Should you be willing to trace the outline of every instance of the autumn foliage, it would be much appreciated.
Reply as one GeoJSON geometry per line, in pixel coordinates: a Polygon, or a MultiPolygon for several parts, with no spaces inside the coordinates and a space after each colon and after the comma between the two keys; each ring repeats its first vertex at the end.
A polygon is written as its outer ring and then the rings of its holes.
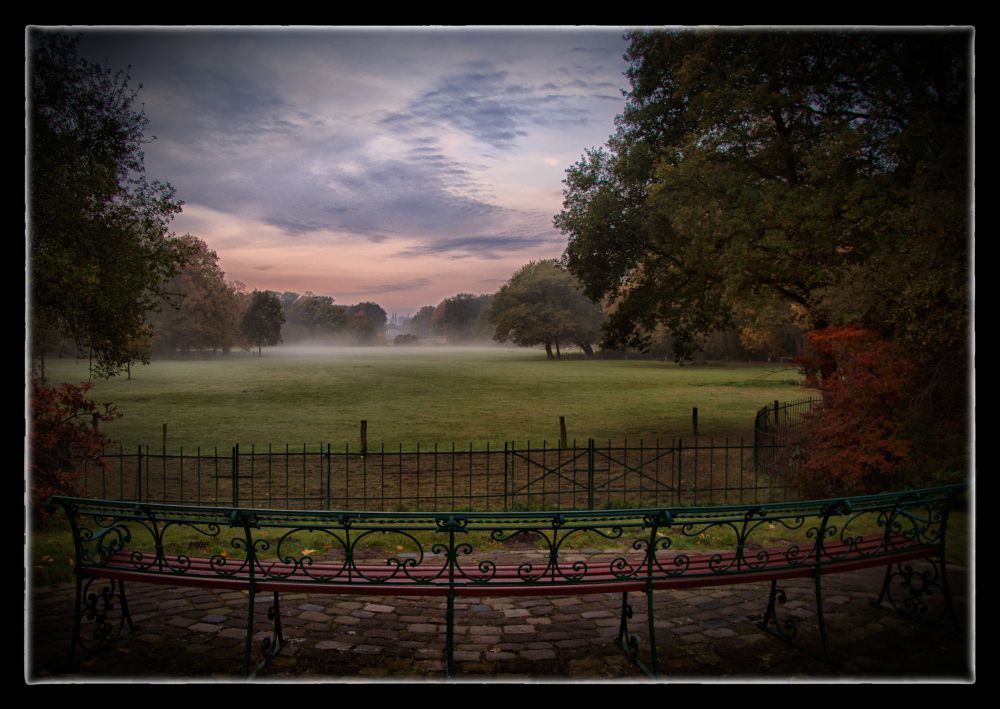
{"type": "Polygon", "coordinates": [[[102,448],[109,440],[94,425],[95,417],[98,422],[112,420],[120,415],[112,404],[98,404],[87,396],[93,385],[89,383],[48,386],[40,377],[32,376],[31,389],[30,467],[31,471],[30,485],[31,507],[36,514],[40,513],[42,504],[51,495],[73,495],[79,493],[78,485],[81,467],[85,461],[102,466],[102,448]]]}
{"type": "Polygon", "coordinates": [[[802,362],[807,379],[823,391],[823,403],[810,414],[798,433],[800,453],[804,456],[800,466],[799,491],[808,496],[831,496],[884,491],[898,488],[910,457],[912,445],[904,430],[907,388],[914,374],[912,365],[892,344],[872,331],[850,326],[838,326],[807,333],[807,347],[802,362]]]}

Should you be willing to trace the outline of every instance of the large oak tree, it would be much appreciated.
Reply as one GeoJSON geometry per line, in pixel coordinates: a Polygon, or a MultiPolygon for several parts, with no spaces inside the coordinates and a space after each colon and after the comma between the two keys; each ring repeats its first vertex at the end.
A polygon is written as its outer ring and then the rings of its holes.
{"type": "Polygon", "coordinates": [[[115,71],[77,56],[77,39],[56,31],[32,30],[29,37],[28,216],[32,329],[35,348],[42,348],[47,337],[70,337],[81,350],[93,354],[95,371],[109,376],[144,354],[136,345],[149,337],[146,314],[157,306],[166,280],[176,273],[182,255],[167,226],[182,206],[170,184],[147,180],[143,164],[148,124],[126,71],[115,71]]]}
{"type": "Polygon", "coordinates": [[[666,323],[685,355],[697,337],[749,313],[795,312],[810,327],[851,320],[909,340],[956,348],[964,338],[968,223],[969,36],[964,32],[882,33],[795,32],[639,32],[631,35],[628,76],[632,87],[616,133],[604,148],[590,152],[567,172],[564,208],[555,223],[570,237],[565,259],[593,299],[609,298],[615,305],[606,336],[612,344],[640,345],[656,323],[666,323]]]}
{"type": "Polygon", "coordinates": [[[490,316],[495,328],[494,339],[500,342],[512,342],[521,346],[544,345],[549,360],[560,354],[560,342],[576,344],[588,355],[593,354],[591,345],[599,339],[603,315],[601,308],[583,296],[578,281],[554,261],[544,260],[529,263],[518,270],[493,298],[490,316]],[[554,345],[556,349],[556,356],[552,350],[554,345]]]}
{"type": "Polygon", "coordinates": [[[958,422],[955,451],[963,445],[962,423],[967,411],[969,280],[969,236],[970,32],[960,30],[913,32],[637,32],[630,35],[628,79],[632,85],[615,134],[602,149],[590,151],[567,172],[564,208],[554,221],[569,239],[564,261],[593,299],[606,299],[612,311],[604,335],[608,345],[643,346],[656,326],[665,326],[676,344],[678,358],[689,354],[703,335],[737,321],[751,327],[787,320],[815,330],[844,325],[863,327],[890,341],[915,365],[910,387],[911,421],[923,420],[922,432],[942,430],[941,422],[958,422]]]}

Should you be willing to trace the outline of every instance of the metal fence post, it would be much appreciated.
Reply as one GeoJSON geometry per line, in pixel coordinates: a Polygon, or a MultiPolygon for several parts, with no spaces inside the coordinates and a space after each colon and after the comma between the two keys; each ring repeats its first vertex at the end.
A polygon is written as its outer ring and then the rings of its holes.
{"type": "Polygon", "coordinates": [[[331,444],[328,443],[326,450],[326,461],[327,465],[326,478],[326,504],[325,509],[330,510],[331,494],[331,469],[332,465],[331,460],[331,444]]]}
{"type": "Polygon", "coordinates": [[[142,472],[142,447],[140,443],[137,450],[136,484],[136,501],[141,502],[142,498],[141,494],[142,494],[141,478],[142,472]]]}
{"type": "Polygon", "coordinates": [[[682,439],[678,439],[677,451],[678,455],[677,456],[678,464],[677,468],[678,472],[677,483],[678,505],[683,505],[683,444],[682,439]]]}
{"type": "Polygon", "coordinates": [[[594,485],[595,463],[595,441],[591,437],[588,441],[588,510],[594,510],[594,485]]]}
{"type": "Polygon", "coordinates": [[[231,467],[232,481],[231,489],[232,493],[232,507],[239,507],[239,443],[232,448],[232,463],[231,467]]]}
{"type": "Polygon", "coordinates": [[[509,485],[508,477],[509,473],[508,454],[508,449],[509,443],[505,440],[504,447],[504,468],[503,491],[503,496],[504,512],[508,511],[508,483],[509,485]]]}
{"type": "Polygon", "coordinates": [[[759,457],[760,453],[761,420],[763,412],[766,412],[766,407],[758,411],[755,417],[754,430],[753,452],[754,470],[755,477],[758,473],[759,475],[760,463],[759,457]]]}

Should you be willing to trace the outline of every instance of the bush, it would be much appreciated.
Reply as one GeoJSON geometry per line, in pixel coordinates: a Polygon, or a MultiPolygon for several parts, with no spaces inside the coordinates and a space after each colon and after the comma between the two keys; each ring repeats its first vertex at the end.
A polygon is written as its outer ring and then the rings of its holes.
{"type": "Polygon", "coordinates": [[[899,487],[910,458],[912,443],[904,431],[907,388],[914,374],[913,365],[887,341],[874,332],[854,327],[834,327],[807,333],[807,350],[802,362],[807,379],[823,391],[823,403],[809,415],[797,435],[797,444],[788,448],[802,453],[798,484],[799,492],[810,497],[847,495],[891,490],[899,487]]]}
{"type": "Polygon", "coordinates": [[[398,346],[399,345],[413,345],[417,343],[419,339],[416,335],[410,334],[398,334],[394,339],[394,344],[398,346]]]}
{"type": "Polygon", "coordinates": [[[38,519],[45,516],[40,507],[48,497],[54,495],[78,495],[80,470],[85,462],[103,466],[101,455],[109,439],[94,426],[94,421],[107,421],[119,417],[117,409],[109,403],[99,405],[87,396],[93,384],[88,383],[48,386],[40,377],[33,375],[31,380],[30,479],[30,496],[32,509],[38,519]]]}

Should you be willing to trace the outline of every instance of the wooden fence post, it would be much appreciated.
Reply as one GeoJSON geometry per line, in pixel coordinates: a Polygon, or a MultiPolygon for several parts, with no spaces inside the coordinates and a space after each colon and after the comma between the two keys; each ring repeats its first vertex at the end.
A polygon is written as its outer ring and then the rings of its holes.
{"type": "Polygon", "coordinates": [[[361,420],[360,425],[361,451],[361,455],[367,455],[367,420],[361,420]]]}
{"type": "Polygon", "coordinates": [[[567,447],[567,433],[565,419],[564,415],[559,417],[560,431],[560,447],[564,449],[567,447]]]}

